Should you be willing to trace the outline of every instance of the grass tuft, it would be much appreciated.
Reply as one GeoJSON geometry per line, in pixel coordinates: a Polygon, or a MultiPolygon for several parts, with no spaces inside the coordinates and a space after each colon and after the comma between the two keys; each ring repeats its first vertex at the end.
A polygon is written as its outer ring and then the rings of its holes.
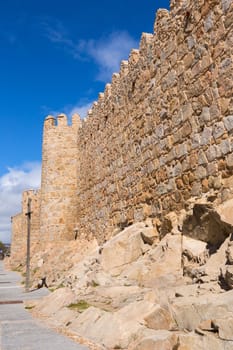
{"type": "Polygon", "coordinates": [[[69,305],[67,307],[72,310],[75,310],[81,313],[82,312],[89,308],[91,305],[86,302],[87,301],[81,300],[76,303],[72,303],[69,305]]]}
{"type": "Polygon", "coordinates": [[[30,306],[25,306],[25,309],[30,310],[34,308],[36,306],[34,305],[30,306]]]}

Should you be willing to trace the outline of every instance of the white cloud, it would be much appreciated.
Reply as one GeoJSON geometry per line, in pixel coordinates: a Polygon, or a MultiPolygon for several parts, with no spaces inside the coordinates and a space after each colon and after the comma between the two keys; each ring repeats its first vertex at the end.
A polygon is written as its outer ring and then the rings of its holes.
{"type": "Polygon", "coordinates": [[[26,163],[19,167],[8,168],[8,171],[0,177],[0,240],[4,242],[10,242],[11,228],[10,218],[14,215],[21,211],[21,207],[22,191],[29,189],[36,189],[40,187],[41,175],[41,164],[38,162],[33,162],[29,163],[26,163]]]}
{"type": "Polygon", "coordinates": [[[89,109],[91,109],[94,101],[90,102],[84,101],[80,101],[73,105],[68,105],[64,106],[59,110],[50,109],[49,107],[43,106],[43,110],[44,110],[46,114],[52,115],[55,117],[62,113],[65,113],[67,116],[70,123],[71,121],[72,116],[76,113],[80,115],[81,119],[82,118],[86,117],[89,109]]]}
{"type": "Polygon", "coordinates": [[[89,39],[91,40],[78,40],[76,41],[71,38],[60,21],[55,21],[52,26],[47,23],[43,23],[46,36],[50,41],[60,46],[63,50],[72,55],[74,59],[85,60],[92,60],[97,64],[98,72],[96,79],[102,81],[106,82],[110,80],[113,73],[119,71],[121,60],[128,58],[131,49],[138,47],[138,43],[135,39],[131,37],[129,33],[125,31],[116,31],[102,37],[97,40],[89,39]]]}
{"type": "Polygon", "coordinates": [[[92,57],[94,61],[98,64],[99,72],[98,77],[97,75],[98,80],[104,81],[109,80],[114,72],[118,72],[120,68],[120,64],[121,60],[129,58],[128,57],[131,49],[135,48],[137,46],[137,42],[125,31],[121,31],[117,32],[112,32],[109,36],[102,38],[98,41],[91,40],[86,44],[88,54],[92,57]]]}
{"type": "Polygon", "coordinates": [[[48,21],[44,20],[42,23],[43,27],[44,28],[46,37],[52,42],[61,46],[61,47],[75,58],[81,58],[80,53],[82,45],[82,41],[77,42],[77,43],[70,39],[68,34],[66,30],[61,21],[55,20],[53,18],[53,25],[51,25],[48,21]]]}
{"type": "Polygon", "coordinates": [[[72,116],[73,114],[78,113],[82,119],[83,118],[87,116],[87,114],[88,110],[92,108],[93,102],[88,103],[84,104],[79,103],[78,102],[76,106],[65,108],[65,111],[68,116],[72,116]]]}

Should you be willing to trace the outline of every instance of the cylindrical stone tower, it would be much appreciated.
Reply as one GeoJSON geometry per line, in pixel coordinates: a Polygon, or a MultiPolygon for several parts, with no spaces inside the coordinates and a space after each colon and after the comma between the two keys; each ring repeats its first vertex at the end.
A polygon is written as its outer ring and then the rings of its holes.
{"type": "Polygon", "coordinates": [[[54,241],[69,240],[73,238],[77,212],[77,132],[81,124],[80,118],[77,114],[72,117],[72,125],[68,125],[66,115],[62,114],[56,118],[49,116],[45,119],[43,135],[42,166],[41,197],[40,232],[40,239],[43,241],[54,241]]]}

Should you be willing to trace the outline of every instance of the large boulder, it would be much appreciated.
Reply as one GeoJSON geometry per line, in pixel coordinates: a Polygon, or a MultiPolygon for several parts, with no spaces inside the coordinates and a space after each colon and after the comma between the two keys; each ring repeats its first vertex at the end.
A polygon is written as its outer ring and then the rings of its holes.
{"type": "Polygon", "coordinates": [[[190,263],[195,264],[201,265],[205,264],[209,256],[207,248],[207,243],[190,237],[183,236],[182,247],[182,254],[184,259],[182,260],[185,260],[190,263]]]}
{"type": "Polygon", "coordinates": [[[173,330],[175,327],[175,323],[170,312],[168,308],[162,307],[158,305],[144,318],[147,327],[156,330],[173,330]]]}
{"type": "Polygon", "coordinates": [[[211,204],[207,203],[195,203],[193,209],[193,213],[185,219],[182,230],[184,235],[206,242],[214,248],[212,249],[217,249],[233,231],[233,226],[229,217],[230,205],[232,205],[232,202],[225,207],[223,206],[216,208],[211,204]]]}
{"type": "MultiPolygon", "coordinates": [[[[137,223],[125,229],[106,243],[103,245],[101,252],[101,265],[104,271],[108,271],[111,275],[116,276],[118,275],[125,269],[126,265],[130,264],[138,259],[148,248],[146,248],[147,244],[145,244],[146,240],[145,237],[148,237],[148,243],[150,238],[151,240],[152,234],[152,228],[148,229],[145,223],[137,223]]],[[[154,235],[156,235],[156,229],[154,229],[154,235]]]]}
{"type": "MultiPolygon", "coordinates": [[[[233,317],[228,318],[218,319],[212,320],[213,326],[218,332],[220,339],[225,340],[227,340],[233,342],[233,317]]],[[[233,347],[233,344],[232,345],[233,347]]]]}
{"type": "Polygon", "coordinates": [[[196,329],[203,321],[208,320],[213,320],[219,318],[226,318],[233,317],[233,291],[229,291],[224,293],[215,295],[216,294],[209,294],[196,297],[179,298],[170,305],[171,311],[179,329],[182,330],[187,330],[191,331],[196,329]]]}
{"type": "Polygon", "coordinates": [[[144,267],[142,263],[140,281],[137,282],[146,287],[151,287],[161,289],[164,291],[168,286],[175,285],[182,277],[183,273],[182,273],[181,250],[182,244],[181,235],[177,235],[167,234],[159,243],[158,245],[154,247],[139,260],[144,261],[144,267]]]}
{"type": "Polygon", "coordinates": [[[222,221],[229,224],[233,226],[233,199],[229,199],[217,207],[216,210],[219,215],[220,216],[222,221]]]}
{"type": "Polygon", "coordinates": [[[227,341],[224,341],[220,339],[214,334],[205,334],[199,335],[193,332],[192,332],[188,334],[183,334],[179,335],[177,350],[205,350],[209,349],[214,350],[232,350],[232,343],[227,341]]]}
{"type": "Polygon", "coordinates": [[[229,238],[227,238],[217,250],[217,251],[210,255],[209,259],[208,260],[204,266],[205,272],[208,276],[209,276],[210,280],[218,280],[221,273],[221,270],[225,267],[227,260],[227,251],[229,244],[229,238]]]}
{"type": "Polygon", "coordinates": [[[175,347],[177,343],[177,336],[171,332],[161,330],[159,331],[153,333],[155,334],[146,337],[139,341],[133,348],[133,350],[168,350],[175,349],[175,347]]]}
{"type": "Polygon", "coordinates": [[[59,288],[52,293],[47,296],[44,297],[36,306],[34,311],[39,313],[40,314],[51,317],[52,316],[58,313],[58,311],[67,306],[75,302],[76,298],[75,294],[68,288],[59,288]]]}
{"type": "Polygon", "coordinates": [[[130,343],[138,338],[142,337],[145,330],[144,321],[144,317],[154,308],[154,304],[145,300],[144,301],[134,302],[115,312],[107,312],[91,306],[85,311],[69,325],[69,329],[81,336],[90,340],[98,344],[102,344],[109,349],[128,348],[130,343]]]}

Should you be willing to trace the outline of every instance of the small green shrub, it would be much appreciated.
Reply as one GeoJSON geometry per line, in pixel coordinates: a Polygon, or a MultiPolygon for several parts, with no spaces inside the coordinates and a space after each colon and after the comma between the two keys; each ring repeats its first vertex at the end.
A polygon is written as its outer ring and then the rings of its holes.
{"type": "Polygon", "coordinates": [[[68,309],[79,311],[77,312],[82,312],[89,308],[91,305],[86,302],[87,301],[81,300],[76,303],[72,303],[66,307],[70,308],[68,309]]]}
{"type": "Polygon", "coordinates": [[[25,309],[30,310],[34,308],[36,306],[34,305],[30,306],[25,306],[25,309]]]}

